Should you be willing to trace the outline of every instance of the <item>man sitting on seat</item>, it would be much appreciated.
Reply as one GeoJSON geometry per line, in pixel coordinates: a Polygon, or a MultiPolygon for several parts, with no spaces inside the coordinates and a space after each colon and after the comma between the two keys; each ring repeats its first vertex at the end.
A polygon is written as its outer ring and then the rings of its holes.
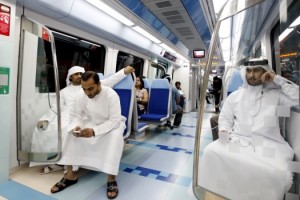
{"type": "MultiPolygon", "coordinates": [[[[55,102],[44,116],[42,116],[38,122],[36,127],[33,133],[31,152],[56,152],[58,144],[57,135],[57,127],[58,127],[57,120],[57,112],[56,114],[57,106],[55,102]]],[[[81,74],[85,71],[83,67],[77,66],[73,66],[68,70],[68,74],[66,79],[67,87],[63,88],[60,92],[61,123],[62,136],[62,140],[64,141],[64,137],[67,127],[69,123],[69,113],[75,99],[82,89],[81,84],[81,74]]],[[[128,74],[134,72],[134,68],[130,66],[127,66],[111,76],[101,81],[102,85],[112,87],[121,80],[128,74]]],[[[63,167],[59,166],[53,164],[53,165],[43,167],[40,171],[41,174],[45,174],[60,170],[63,170],[63,167]]],[[[45,165],[45,163],[30,162],[30,166],[45,165]]]]}
{"type": "Polygon", "coordinates": [[[54,193],[58,192],[73,184],[77,183],[78,178],[76,172],[80,167],[103,172],[108,174],[107,185],[107,196],[110,200],[116,198],[118,194],[118,188],[115,178],[119,170],[119,166],[124,145],[123,134],[125,127],[125,117],[121,116],[121,110],[119,97],[117,93],[112,89],[101,85],[98,74],[91,71],[87,71],[82,74],[82,87],[84,92],[79,93],[70,112],[70,123],[68,127],[68,133],[62,147],[63,151],[61,161],[60,159],[59,164],[67,165],[67,172],[61,180],[51,188],[51,192],[54,193]]]}
{"type": "MultiPolygon", "coordinates": [[[[171,103],[172,109],[172,113],[175,114],[175,118],[173,124],[173,126],[171,126],[171,122],[169,120],[167,121],[166,126],[170,127],[172,129],[173,127],[178,128],[176,127],[180,126],[183,114],[183,110],[181,106],[179,105],[180,101],[180,95],[176,87],[172,87],[171,103]]],[[[171,85],[171,79],[170,75],[166,74],[161,78],[167,79],[171,85]]]]}
{"type": "Polygon", "coordinates": [[[243,86],[229,95],[225,101],[219,116],[219,140],[211,143],[204,148],[201,162],[199,180],[199,185],[211,191],[219,194],[229,199],[244,199],[253,198],[252,194],[255,190],[255,199],[264,199],[269,196],[272,199],[284,199],[284,193],[288,191],[292,184],[292,175],[287,166],[294,156],[293,150],[280,134],[279,123],[279,117],[287,116],[291,106],[299,105],[299,86],[284,78],[274,73],[270,68],[267,60],[255,58],[245,63],[245,67],[241,69],[241,76],[244,81],[243,86]],[[218,187],[217,181],[221,181],[226,187],[218,187]],[[250,184],[256,180],[256,184],[250,184]],[[221,173],[224,177],[220,178],[221,173]]]}
{"type": "Polygon", "coordinates": [[[245,63],[245,67],[241,71],[244,82],[243,86],[236,91],[229,95],[224,104],[219,117],[219,133],[223,133],[223,131],[232,132],[246,136],[253,136],[251,135],[245,134],[251,132],[251,134],[260,135],[276,141],[285,142],[280,133],[279,128],[278,117],[280,114],[277,109],[281,106],[286,106],[287,109],[292,106],[299,105],[299,86],[284,78],[279,75],[276,75],[270,68],[268,64],[268,60],[262,59],[253,59],[245,63]],[[275,127],[267,123],[266,118],[275,120],[275,127]],[[246,129],[250,127],[250,131],[246,129]]]}

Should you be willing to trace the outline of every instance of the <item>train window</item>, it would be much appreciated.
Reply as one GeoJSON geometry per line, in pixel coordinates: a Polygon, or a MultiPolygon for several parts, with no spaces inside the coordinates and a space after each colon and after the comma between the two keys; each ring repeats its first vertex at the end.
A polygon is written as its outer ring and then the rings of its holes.
{"type": "Polygon", "coordinates": [[[40,93],[42,93],[55,92],[55,83],[54,72],[52,56],[51,46],[50,42],[41,38],[38,38],[37,56],[36,67],[36,76],[35,85],[38,89],[40,93]]]}
{"type": "Polygon", "coordinates": [[[287,14],[287,20],[283,22],[278,23],[276,27],[272,30],[273,48],[274,49],[273,54],[273,60],[275,60],[276,65],[276,69],[279,69],[279,73],[284,77],[290,80],[299,85],[300,52],[299,40],[300,32],[300,16],[299,12],[300,6],[300,1],[294,0],[289,7],[287,14]],[[280,55],[279,58],[274,55],[280,55]]]}
{"type": "MultiPolygon", "coordinates": [[[[85,68],[85,70],[90,70],[94,71],[98,73],[104,73],[104,67],[105,57],[106,51],[104,45],[94,43],[83,39],[65,34],[53,30],[53,34],[55,38],[55,42],[57,55],[57,61],[59,73],[59,81],[61,90],[66,86],[66,78],[68,69],[75,65],[80,66],[85,68]]],[[[54,92],[53,90],[49,92],[54,92]]]]}
{"type": "Polygon", "coordinates": [[[129,65],[133,67],[135,70],[136,77],[137,76],[143,76],[143,71],[144,61],[143,59],[136,56],[134,56],[125,52],[119,51],[117,58],[117,61],[116,72],[125,67],[129,65]]]}

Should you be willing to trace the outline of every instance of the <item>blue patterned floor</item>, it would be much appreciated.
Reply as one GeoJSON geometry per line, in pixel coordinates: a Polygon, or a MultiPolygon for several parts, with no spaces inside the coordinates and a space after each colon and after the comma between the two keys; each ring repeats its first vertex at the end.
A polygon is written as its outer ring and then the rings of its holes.
{"type": "Polygon", "coordinates": [[[1,196],[9,200],[33,200],[37,199],[38,200],[55,200],[55,198],[44,194],[30,188],[24,185],[18,183],[14,181],[8,181],[8,182],[1,184],[0,185],[0,192],[1,196]]]}
{"type": "MultiPolygon", "coordinates": [[[[120,192],[117,199],[122,200],[141,200],[139,199],[148,200],[194,200],[196,199],[192,192],[193,156],[197,118],[197,113],[193,112],[188,114],[184,114],[181,126],[172,130],[165,128],[150,128],[144,137],[138,140],[128,140],[127,147],[123,154],[120,167],[120,172],[117,178],[120,192]]],[[[80,177],[78,183],[61,192],[54,194],[48,196],[14,182],[10,180],[10,187],[20,188],[18,190],[19,197],[16,192],[13,196],[5,194],[5,190],[0,184],[0,195],[10,200],[23,199],[25,193],[32,193],[33,197],[27,199],[38,199],[79,200],[107,199],[106,194],[106,174],[90,171],[80,177]]],[[[206,120],[201,141],[204,145],[211,141],[211,133],[206,120]]],[[[211,115],[207,115],[207,121],[211,115]]]]}

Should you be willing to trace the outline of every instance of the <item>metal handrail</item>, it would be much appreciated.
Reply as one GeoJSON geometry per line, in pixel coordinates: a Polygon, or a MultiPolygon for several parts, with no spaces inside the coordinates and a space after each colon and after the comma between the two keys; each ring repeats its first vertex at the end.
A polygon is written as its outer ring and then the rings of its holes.
{"type": "MultiPolygon", "coordinates": [[[[211,42],[208,53],[208,60],[205,68],[204,79],[203,77],[202,87],[200,91],[200,96],[198,115],[197,126],[196,130],[197,130],[196,134],[194,150],[193,176],[193,191],[195,195],[198,199],[205,199],[205,194],[208,190],[202,188],[198,185],[199,167],[200,144],[201,138],[201,131],[204,111],[205,99],[208,84],[209,74],[210,74],[213,55],[214,50],[217,44],[218,34],[221,22],[226,19],[233,16],[238,13],[244,10],[264,1],[265,0],[245,0],[244,2],[240,0],[227,0],[227,1],[220,10],[220,14],[219,14],[217,22],[212,35],[211,42]],[[222,12],[226,9],[225,14],[222,12]]],[[[220,196],[213,192],[209,191],[210,193],[220,196]]]]}

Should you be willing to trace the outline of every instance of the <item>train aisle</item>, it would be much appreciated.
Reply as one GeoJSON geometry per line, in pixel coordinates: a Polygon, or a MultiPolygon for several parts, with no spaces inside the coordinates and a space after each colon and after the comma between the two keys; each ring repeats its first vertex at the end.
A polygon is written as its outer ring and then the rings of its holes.
{"type": "MultiPolygon", "coordinates": [[[[129,140],[125,147],[120,167],[120,172],[117,178],[119,189],[119,195],[117,199],[122,200],[170,200],[168,199],[177,200],[194,200],[196,199],[192,191],[193,155],[193,150],[195,138],[197,119],[197,112],[193,112],[183,115],[182,123],[180,127],[172,130],[164,127],[159,128],[151,125],[145,136],[135,140],[129,140]]],[[[0,196],[10,200],[25,199],[53,199],[66,200],[70,199],[75,200],[92,200],[107,199],[106,194],[106,175],[102,173],[84,170],[80,170],[80,177],[78,183],[61,192],[54,194],[50,194],[50,187],[62,177],[62,171],[52,173],[45,175],[40,175],[39,172],[40,167],[27,168],[27,167],[10,175],[12,180],[5,184],[0,185],[0,196]]],[[[202,144],[207,144],[212,140],[209,119],[213,113],[204,113],[205,120],[203,124],[203,134],[201,138],[202,144]]]]}

